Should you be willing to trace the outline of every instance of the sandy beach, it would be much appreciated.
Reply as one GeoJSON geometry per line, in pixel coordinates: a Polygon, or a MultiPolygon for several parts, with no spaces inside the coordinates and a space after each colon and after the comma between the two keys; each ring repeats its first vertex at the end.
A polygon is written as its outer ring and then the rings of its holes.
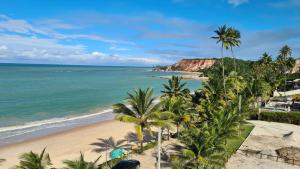
{"type": "MultiPolygon", "coordinates": [[[[27,141],[20,143],[8,145],[0,148],[0,157],[7,160],[0,168],[6,169],[12,167],[18,163],[18,158],[22,153],[31,151],[40,153],[43,148],[46,147],[48,152],[55,167],[63,167],[62,161],[68,159],[78,159],[80,152],[84,153],[86,160],[91,161],[97,158],[100,154],[93,151],[96,147],[89,144],[97,142],[97,138],[103,138],[105,139],[111,136],[116,140],[123,139],[129,132],[134,131],[133,124],[118,122],[120,121],[111,120],[87,126],[77,128],[51,135],[27,141]]],[[[103,152],[100,162],[105,161],[105,156],[103,152]]]]}
{"type": "MultiPolygon", "coordinates": [[[[206,77],[199,77],[198,75],[194,75],[193,74],[189,75],[180,75],[179,77],[183,79],[188,79],[199,80],[206,81],[210,78],[206,77]]],[[[159,78],[170,79],[173,77],[171,76],[158,76],[159,78]]]]}

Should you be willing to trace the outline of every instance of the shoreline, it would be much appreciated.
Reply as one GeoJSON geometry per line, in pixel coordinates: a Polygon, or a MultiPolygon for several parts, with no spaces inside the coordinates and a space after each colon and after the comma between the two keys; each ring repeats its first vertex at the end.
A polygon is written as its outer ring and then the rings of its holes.
{"type": "MultiPolygon", "coordinates": [[[[199,76],[202,75],[202,72],[197,72],[181,71],[162,71],[152,70],[150,71],[157,72],[161,72],[176,73],[181,73],[184,75],[177,75],[177,76],[182,78],[183,79],[187,79],[198,80],[207,81],[210,79],[207,77],[203,77],[199,76]]],[[[171,76],[165,75],[167,76],[153,76],[151,77],[156,77],[166,79],[171,79],[172,76],[171,76]]]]}
{"type": "Polygon", "coordinates": [[[1,158],[5,158],[6,162],[0,167],[9,168],[18,163],[18,158],[22,153],[32,151],[38,153],[40,153],[42,149],[46,147],[46,151],[50,154],[51,160],[55,167],[63,167],[62,161],[68,159],[70,160],[79,158],[80,152],[84,153],[86,160],[91,161],[95,160],[101,154],[100,162],[105,161],[105,152],[100,153],[96,153],[93,149],[98,148],[90,144],[97,142],[97,139],[101,138],[106,139],[112,137],[117,140],[122,139],[130,132],[134,132],[133,124],[125,123],[120,122],[115,120],[107,120],[97,123],[78,127],[36,138],[22,142],[18,143],[14,143],[4,146],[0,146],[0,150],[1,158]]]}
{"type": "Polygon", "coordinates": [[[114,115],[111,108],[107,108],[94,113],[89,114],[85,114],[77,116],[56,118],[39,121],[30,122],[26,124],[22,125],[13,126],[5,127],[0,128],[0,148],[8,145],[20,143],[25,142],[29,140],[33,140],[37,138],[46,137],[46,136],[74,129],[104,122],[110,120],[114,120],[114,115]]]}
{"type": "MultiPolygon", "coordinates": [[[[209,78],[207,77],[200,77],[196,75],[179,75],[178,77],[182,78],[182,79],[197,80],[207,81],[209,78]]],[[[159,78],[167,79],[171,79],[173,77],[171,76],[156,76],[159,78]]]]}
{"type": "Polygon", "coordinates": [[[105,123],[109,123],[116,120],[113,119],[111,120],[106,120],[96,123],[94,123],[86,125],[76,127],[68,129],[62,131],[58,131],[54,133],[50,133],[46,135],[42,136],[39,136],[31,139],[25,140],[21,142],[12,143],[3,145],[0,145],[0,150],[16,146],[24,144],[31,142],[35,142],[36,141],[45,139],[62,135],[70,132],[74,132],[74,131],[86,129],[91,127],[101,125],[105,125],[105,123]]]}

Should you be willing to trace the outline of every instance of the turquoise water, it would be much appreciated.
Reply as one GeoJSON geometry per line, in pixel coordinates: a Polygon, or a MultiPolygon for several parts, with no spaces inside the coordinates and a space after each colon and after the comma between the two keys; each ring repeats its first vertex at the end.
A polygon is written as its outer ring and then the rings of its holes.
{"type": "MultiPolygon", "coordinates": [[[[37,65],[4,64],[0,64],[0,129],[9,126],[20,126],[39,121],[45,121],[59,118],[70,118],[98,112],[109,108],[113,104],[121,101],[126,98],[126,93],[132,91],[136,88],[153,88],[156,96],[159,96],[162,89],[162,84],[168,80],[159,78],[152,76],[172,75],[176,73],[155,72],[151,72],[149,68],[119,67],[73,66],[37,65]]],[[[194,80],[189,80],[187,86],[192,90],[200,88],[201,82],[194,80]]]]}

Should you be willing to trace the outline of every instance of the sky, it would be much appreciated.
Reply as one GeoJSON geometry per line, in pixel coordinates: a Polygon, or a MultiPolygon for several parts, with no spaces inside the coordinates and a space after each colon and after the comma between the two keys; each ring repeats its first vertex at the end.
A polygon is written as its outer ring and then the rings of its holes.
{"type": "MultiPolygon", "coordinates": [[[[294,58],[300,58],[300,0],[174,0],[69,0],[2,0],[0,11],[0,63],[66,64],[128,66],[151,66],[172,64],[184,58],[220,58],[220,45],[212,38],[214,31],[224,24],[238,29],[241,33],[241,46],[234,49],[237,58],[248,60],[256,60],[266,51],[276,58],[281,47],[287,44],[292,48],[294,58]]],[[[230,52],[226,51],[225,55],[230,57],[230,52]]]]}

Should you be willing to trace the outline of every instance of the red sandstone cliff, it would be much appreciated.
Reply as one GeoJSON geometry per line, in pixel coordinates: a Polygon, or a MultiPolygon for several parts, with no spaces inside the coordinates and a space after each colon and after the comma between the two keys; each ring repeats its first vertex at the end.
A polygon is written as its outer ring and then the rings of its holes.
{"type": "Polygon", "coordinates": [[[182,59],[182,60],[172,65],[165,67],[163,67],[155,68],[154,71],[182,71],[193,72],[197,72],[207,68],[209,68],[215,63],[216,59],[182,59]]]}

